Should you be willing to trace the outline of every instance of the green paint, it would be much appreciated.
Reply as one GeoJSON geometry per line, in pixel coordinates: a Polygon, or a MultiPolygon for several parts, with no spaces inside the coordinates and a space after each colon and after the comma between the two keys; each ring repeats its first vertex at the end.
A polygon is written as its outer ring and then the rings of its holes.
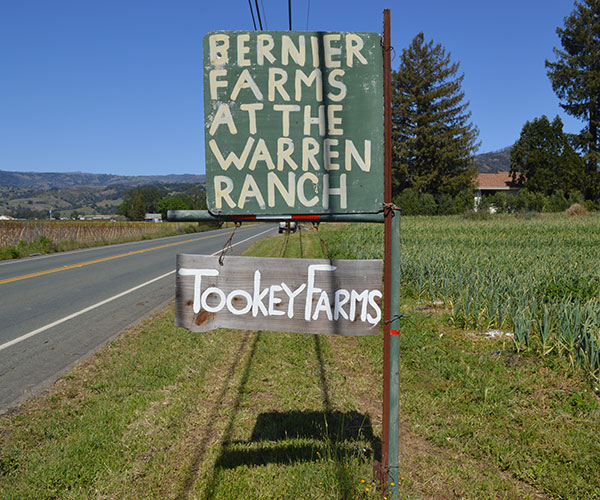
{"type": "MultiPolygon", "coordinates": [[[[399,499],[399,402],[400,380],[400,335],[390,335],[390,372],[389,376],[390,390],[389,421],[388,444],[389,442],[388,455],[389,468],[388,473],[388,482],[390,486],[390,499],[395,500],[399,499]]],[[[391,318],[401,315],[400,304],[401,264],[400,253],[400,212],[395,212],[392,220],[391,251],[391,288],[390,305],[391,318]]],[[[391,328],[396,330],[400,328],[399,318],[391,321],[391,328]]]]}
{"type": "Polygon", "coordinates": [[[235,214],[281,214],[372,213],[380,210],[383,200],[383,80],[381,38],[377,33],[271,32],[218,31],[208,33],[204,39],[205,137],[208,208],[214,213],[235,214]]]}
{"type": "MultiPolygon", "coordinates": [[[[199,222],[230,221],[237,222],[257,220],[263,222],[289,221],[289,215],[281,217],[269,216],[269,219],[262,219],[244,218],[243,216],[215,215],[206,210],[169,210],[167,217],[170,222],[199,222]]],[[[310,219],[294,218],[295,221],[316,222],[349,222],[382,223],[384,220],[384,213],[375,213],[361,214],[349,213],[347,214],[321,214],[319,220],[310,219]]]]}

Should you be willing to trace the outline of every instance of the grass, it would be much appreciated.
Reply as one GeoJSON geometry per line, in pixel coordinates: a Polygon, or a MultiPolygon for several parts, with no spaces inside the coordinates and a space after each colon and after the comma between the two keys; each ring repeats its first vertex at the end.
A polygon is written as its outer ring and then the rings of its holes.
{"type": "Polygon", "coordinates": [[[406,323],[402,340],[402,370],[401,413],[406,416],[412,430],[435,444],[495,465],[499,469],[557,498],[597,498],[600,493],[600,484],[596,476],[597,459],[600,455],[600,442],[597,437],[600,411],[597,397],[583,373],[573,374],[568,364],[559,360],[543,363],[537,356],[514,353],[510,339],[494,340],[475,335],[466,335],[464,331],[450,329],[432,313],[433,317],[411,314],[415,324],[406,323]]]}
{"type": "MultiPolygon", "coordinates": [[[[85,498],[122,499],[153,498],[240,499],[358,499],[379,498],[380,485],[372,484],[372,461],[380,453],[382,337],[345,337],[224,330],[199,335],[173,327],[173,311],[169,308],[128,331],[54,385],[47,395],[27,402],[16,411],[0,417],[0,497],[4,499],[85,498]]],[[[404,298],[404,319],[401,326],[400,453],[401,499],[477,499],[600,498],[598,474],[600,407],[587,375],[560,356],[539,357],[532,350],[518,353],[509,337],[488,338],[454,326],[450,312],[420,296],[404,298]]],[[[315,230],[298,234],[262,240],[249,254],[298,257],[302,234],[302,256],[320,257],[321,247],[315,230]]],[[[337,259],[336,231],[344,231],[343,225],[320,229],[337,259]]]]}

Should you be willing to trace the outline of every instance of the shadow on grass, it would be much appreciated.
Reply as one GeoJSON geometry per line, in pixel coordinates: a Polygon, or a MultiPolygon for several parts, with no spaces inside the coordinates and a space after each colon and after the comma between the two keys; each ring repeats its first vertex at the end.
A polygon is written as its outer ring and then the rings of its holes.
{"type": "MultiPolygon", "coordinates": [[[[353,411],[345,412],[332,409],[321,337],[314,335],[314,350],[319,369],[319,382],[323,406],[323,411],[308,410],[283,412],[273,411],[259,414],[249,441],[231,441],[235,421],[248,382],[257,346],[261,336],[258,332],[251,342],[249,336],[244,340],[228,371],[225,383],[216,401],[222,401],[228,391],[229,382],[246,357],[226,428],[221,436],[221,453],[217,459],[211,476],[204,488],[203,500],[209,500],[213,498],[220,471],[245,466],[261,466],[269,464],[282,464],[291,465],[295,463],[328,460],[334,463],[335,473],[341,499],[353,498],[351,471],[346,468],[349,460],[358,456],[368,459],[378,459],[381,455],[381,440],[374,435],[370,416],[353,411]]],[[[201,463],[206,453],[210,436],[214,430],[212,426],[221,408],[217,404],[210,418],[209,431],[198,447],[177,499],[186,499],[190,497],[192,486],[197,478],[201,463]]]]}
{"type": "MultiPolygon", "coordinates": [[[[208,451],[211,440],[215,432],[215,425],[218,421],[218,417],[223,410],[221,404],[224,400],[229,390],[229,385],[239,367],[244,357],[247,356],[245,362],[239,387],[237,388],[236,395],[230,419],[224,434],[224,438],[228,439],[233,429],[234,418],[238,411],[243,390],[247,383],[257,344],[260,338],[260,334],[254,334],[254,338],[251,340],[252,334],[246,334],[237,351],[234,356],[231,364],[226,372],[223,385],[216,399],[218,403],[213,408],[208,419],[208,425],[203,437],[200,440],[194,451],[189,469],[185,475],[180,491],[176,495],[176,499],[186,499],[190,497],[192,487],[198,475],[202,462],[205,458],[208,451]]],[[[214,475],[210,482],[214,482],[214,475]]]]}
{"type": "Polygon", "coordinates": [[[355,497],[351,478],[352,472],[347,467],[348,461],[359,456],[363,459],[378,459],[381,455],[381,439],[374,435],[370,416],[354,411],[344,412],[332,409],[326,366],[323,355],[321,336],[314,336],[314,349],[319,369],[319,378],[323,407],[322,411],[309,410],[280,412],[274,411],[259,414],[249,441],[234,441],[230,440],[236,415],[238,411],[241,398],[246,386],[256,347],[256,338],[250,350],[239,385],[233,411],[223,437],[221,452],[215,464],[212,476],[205,488],[204,500],[212,500],[220,471],[245,466],[263,466],[269,464],[292,465],[296,463],[329,461],[333,462],[340,498],[349,499],[355,497]]]}
{"type": "Polygon", "coordinates": [[[317,461],[322,458],[316,452],[320,450],[323,456],[323,448],[337,462],[343,462],[345,457],[355,456],[359,450],[367,458],[371,458],[372,454],[379,455],[381,448],[381,440],[373,434],[370,417],[354,411],[347,412],[335,411],[294,411],[290,412],[273,412],[263,413],[258,416],[250,441],[237,441],[226,443],[216,464],[218,468],[227,469],[243,466],[259,466],[272,463],[283,464],[292,464],[300,462],[317,461]],[[297,440],[313,440],[311,444],[299,444],[297,440]],[[368,444],[369,447],[362,450],[359,444],[368,444]]]}

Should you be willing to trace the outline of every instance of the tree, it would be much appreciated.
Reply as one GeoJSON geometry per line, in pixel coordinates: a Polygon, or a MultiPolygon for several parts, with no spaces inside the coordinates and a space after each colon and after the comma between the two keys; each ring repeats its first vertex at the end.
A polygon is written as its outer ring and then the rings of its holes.
{"type": "Polygon", "coordinates": [[[583,0],[582,2],[576,1],[574,11],[564,19],[564,28],[556,28],[563,50],[555,48],[556,62],[546,61],[547,72],[553,89],[561,101],[561,107],[569,114],[588,123],[580,133],[581,144],[586,154],[586,170],[589,175],[587,194],[597,196],[597,192],[593,193],[593,186],[597,186],[598,178],[598,165],[600,145],[599,125],[600,121],[600,0],[583,0]]]}
{"type": "Polygon", "coordinates": [[[520,137],[511,150],[511,173],[514,181],[519,183],[530,191],[550,195],[559,190],[567,191],[580,190],[584,189],[586,179],[584,162],[572,145],[572,136],[563,132],[563,122],[557,115],[551,123],[545,115],[526,123],[522,129],[520,137]]]}
{"type": "Polygon", "coordinates": [[[192,208],[190,207],[191,197],[188,195],[177,195],[171,197],[167,196],[161,199],[157,205],[157,211],[161,213],[163,220],[167,220],[167,212],[170,210],[188,210],[192,208]]]}
{"type": "Polygon", "coordinates": [[[392,86],[393,184],[396,193],[410,187],[421,193],[457,195],[462,190],[471,186],[472,180],[476,175],[476,169],[473,165],[473,154],[478,147],[477,139],[478,131],[470,121],[469,103],[464,101],[464,93],[460,88],[465,75],[457,75],[459,64],[451,62],[450,56],[441,45],[431,41],[425,44],[423,33],[419,33],[408,48],[403,50],[399,70],[392,73],[392,86]]]}
{"type": "Polygon", "coordinates": [[[157,211],[162,213],[163,220],[167,220],[167,212],[170,210],[204,210],[207,208],[206,201],[206,194],[202,186],[193,186],[187,189],[187,192],[171,196],[166,196],[161,199],[157,205],[157,211]]]}
{"type": "Polygon", "coordinates": [[[189,195],[188,209],[195,210],[203,210],[207,209],[206,197],[206,193],[203,185],[195,185],[188,189],[186,194],[189,195]]]}
{"type": "Polygon", "coordinates": [[[157,211],[157,205],[164,195],[164,191],[155,186],[139,186],[126,192],[123,197],[123,201],[117,210],[118,214],[123,215],[131,220],[144,220],[145,213],[153,213],[157,211]]]}
{"type": "Polygon", "coordinates": [[[147,203],[145,202],[144,195],[141,189],[138,188],[134,194],[131,203],[131,207],[128,216],[129,219],[139,221],[145,219],[145,213],[154,213],[154,210],[147,211],[146,209],[147,203]]]}

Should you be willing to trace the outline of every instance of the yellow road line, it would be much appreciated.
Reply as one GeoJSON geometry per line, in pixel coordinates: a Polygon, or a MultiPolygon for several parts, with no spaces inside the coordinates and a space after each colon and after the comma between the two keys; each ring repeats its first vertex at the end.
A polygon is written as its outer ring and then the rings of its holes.
{"type": "MultiPolygon", "coordinates": [[[[15,277],[3,280],[0,280],[0,285],[40,276],[51,274],[72,269],[79,268],[98,263],[109,261],[115,259],[143,253],[164,248],[188,243],[211,238],[222,236],[222,232],[221,234],[214,234],[188,240],[166,244],[141,250],[133,251],[109,257],[89,261],[77,264],[70,265],[29,274],[15,277]]],[[[250,229],[249,227],[242,229],[250,229]]]]}

